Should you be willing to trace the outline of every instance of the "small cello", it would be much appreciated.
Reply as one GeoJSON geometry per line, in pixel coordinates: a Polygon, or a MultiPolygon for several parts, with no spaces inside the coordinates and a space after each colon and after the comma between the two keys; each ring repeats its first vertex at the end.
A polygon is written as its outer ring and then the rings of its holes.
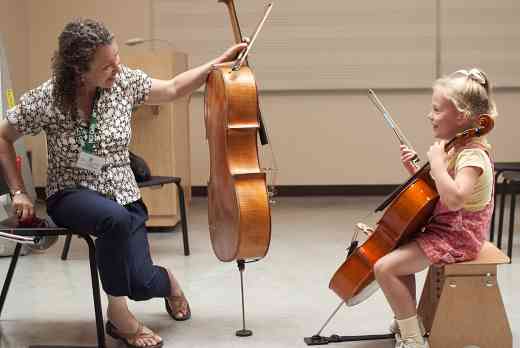
{"type": "MultiPolygon", "coordinates": [[[[374,277],[373,266],[379,259],[407,241],[424,226],[430,217],[439,198],[434,182],[430,175],[430,166],[427,162],[412,176],[403,184],[396,189],[375,211],[379,212],[385,210],[375,229],[361,246],[349,248],[349,252],[346,260],[332,277],[329,286],[347,305],[354,305],[362,301],[372,294],[378,288],[374,277]]],[[[494,126],[494,120],[489,115],[482,115],[479,119],[479,126],[460,133],[444,145],[447,152],[457,143],[472,137],[477,137],[487,134],[494,126]]]]}

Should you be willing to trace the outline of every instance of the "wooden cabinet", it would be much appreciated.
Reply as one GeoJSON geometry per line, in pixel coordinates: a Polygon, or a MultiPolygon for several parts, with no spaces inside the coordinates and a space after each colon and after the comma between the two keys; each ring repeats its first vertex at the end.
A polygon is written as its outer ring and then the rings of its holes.
{"type": "MultiPolygon", "coordinates": [[[[188,208],[191,196],[190,167],[189,114],[189,98],[185,97],[164,105],[154,106],[143,105],[135,110],[132,119],[132,141],[130,147],[131,151],[145,159],[151,170],[152,175],[161,176],[174,176],[181,177],[181,183],[185,193],[186,204],[188,208]]],[[[122,63],[132,68],[138,68],[144,71],[153,78],[162,79],[169,79],[187,69],[187,54],[168,50],[149,50],[139,47],[125,49],[121,55],[122,63]]],[[[176,185],[169,184],[162,187],[142,188],[141,193],[149,211],[150,218],[147,224],[149,226],[174,226],[179,220],[179,211],[176,185]]]]}

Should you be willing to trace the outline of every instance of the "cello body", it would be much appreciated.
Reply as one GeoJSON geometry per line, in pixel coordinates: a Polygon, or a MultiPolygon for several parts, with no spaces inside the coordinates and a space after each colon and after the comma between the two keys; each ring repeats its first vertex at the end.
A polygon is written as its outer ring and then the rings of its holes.
{"type": "Polygon", "coordinates": [[[374,231],[363,244],[351,253],[332,277],[328,287],[349,305],[354,305],[362,301],[376,289],[373,268],[377,261],[400,245],[405,243],[414,233],[418,233],[431,216],[439,197],[432,179],[430,178],[429,171],[423,169],[422,173],[403,190],[392,202],[385,211],[374,231]]]}
{"type": "Polygon", "coordinates": [[[257,85],[250,67],[244,66],[237,71],[232,71],[231,64],[221,64],[213,68],[208,77],[205,96],[205,110],[206,136],[208,140],[210,153],[210,177],[208,185],[208,214],[210,235],[213,249],[218,259],[222,261],[244,260],[265,257],[269,248],[271,233],[271,224],[269,200],[265,173],[260,170],[258,150],[258,134],[260,126],[257,85]]]}

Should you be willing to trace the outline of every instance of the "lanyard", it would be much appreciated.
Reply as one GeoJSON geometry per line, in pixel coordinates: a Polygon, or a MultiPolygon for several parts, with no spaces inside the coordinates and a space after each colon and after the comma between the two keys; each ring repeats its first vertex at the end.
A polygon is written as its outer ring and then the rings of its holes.
{"type": "Polygon", "coordinates": [[[99,91],[97,91],[93,101],[92,116],[91,114],[90,123],[88,128],[83,127],[79,127],[80,144],[82,142],[82,150],[88,153],[93,153],[93,148],[95,143],[95,139],[97,124],[97,117],[96,106],[99,95],[99,91]]]}

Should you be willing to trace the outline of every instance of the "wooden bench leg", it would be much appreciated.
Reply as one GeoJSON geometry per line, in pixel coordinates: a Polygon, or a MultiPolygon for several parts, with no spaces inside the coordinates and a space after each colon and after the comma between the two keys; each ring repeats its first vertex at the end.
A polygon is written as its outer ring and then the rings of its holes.
{"type": "Polygon", "coordinates": [[[481,348],[512,348],[512,335],[496,278],[496,272],[482,275],[456,275],[444,276],[443,272],[430,269],[427,282],[425,286],[419,307],[419,313],[423,318],[425,326],[429,334],[429,340],[430,348],[459,348],[467,346],[475,346],[481,348]]]}

